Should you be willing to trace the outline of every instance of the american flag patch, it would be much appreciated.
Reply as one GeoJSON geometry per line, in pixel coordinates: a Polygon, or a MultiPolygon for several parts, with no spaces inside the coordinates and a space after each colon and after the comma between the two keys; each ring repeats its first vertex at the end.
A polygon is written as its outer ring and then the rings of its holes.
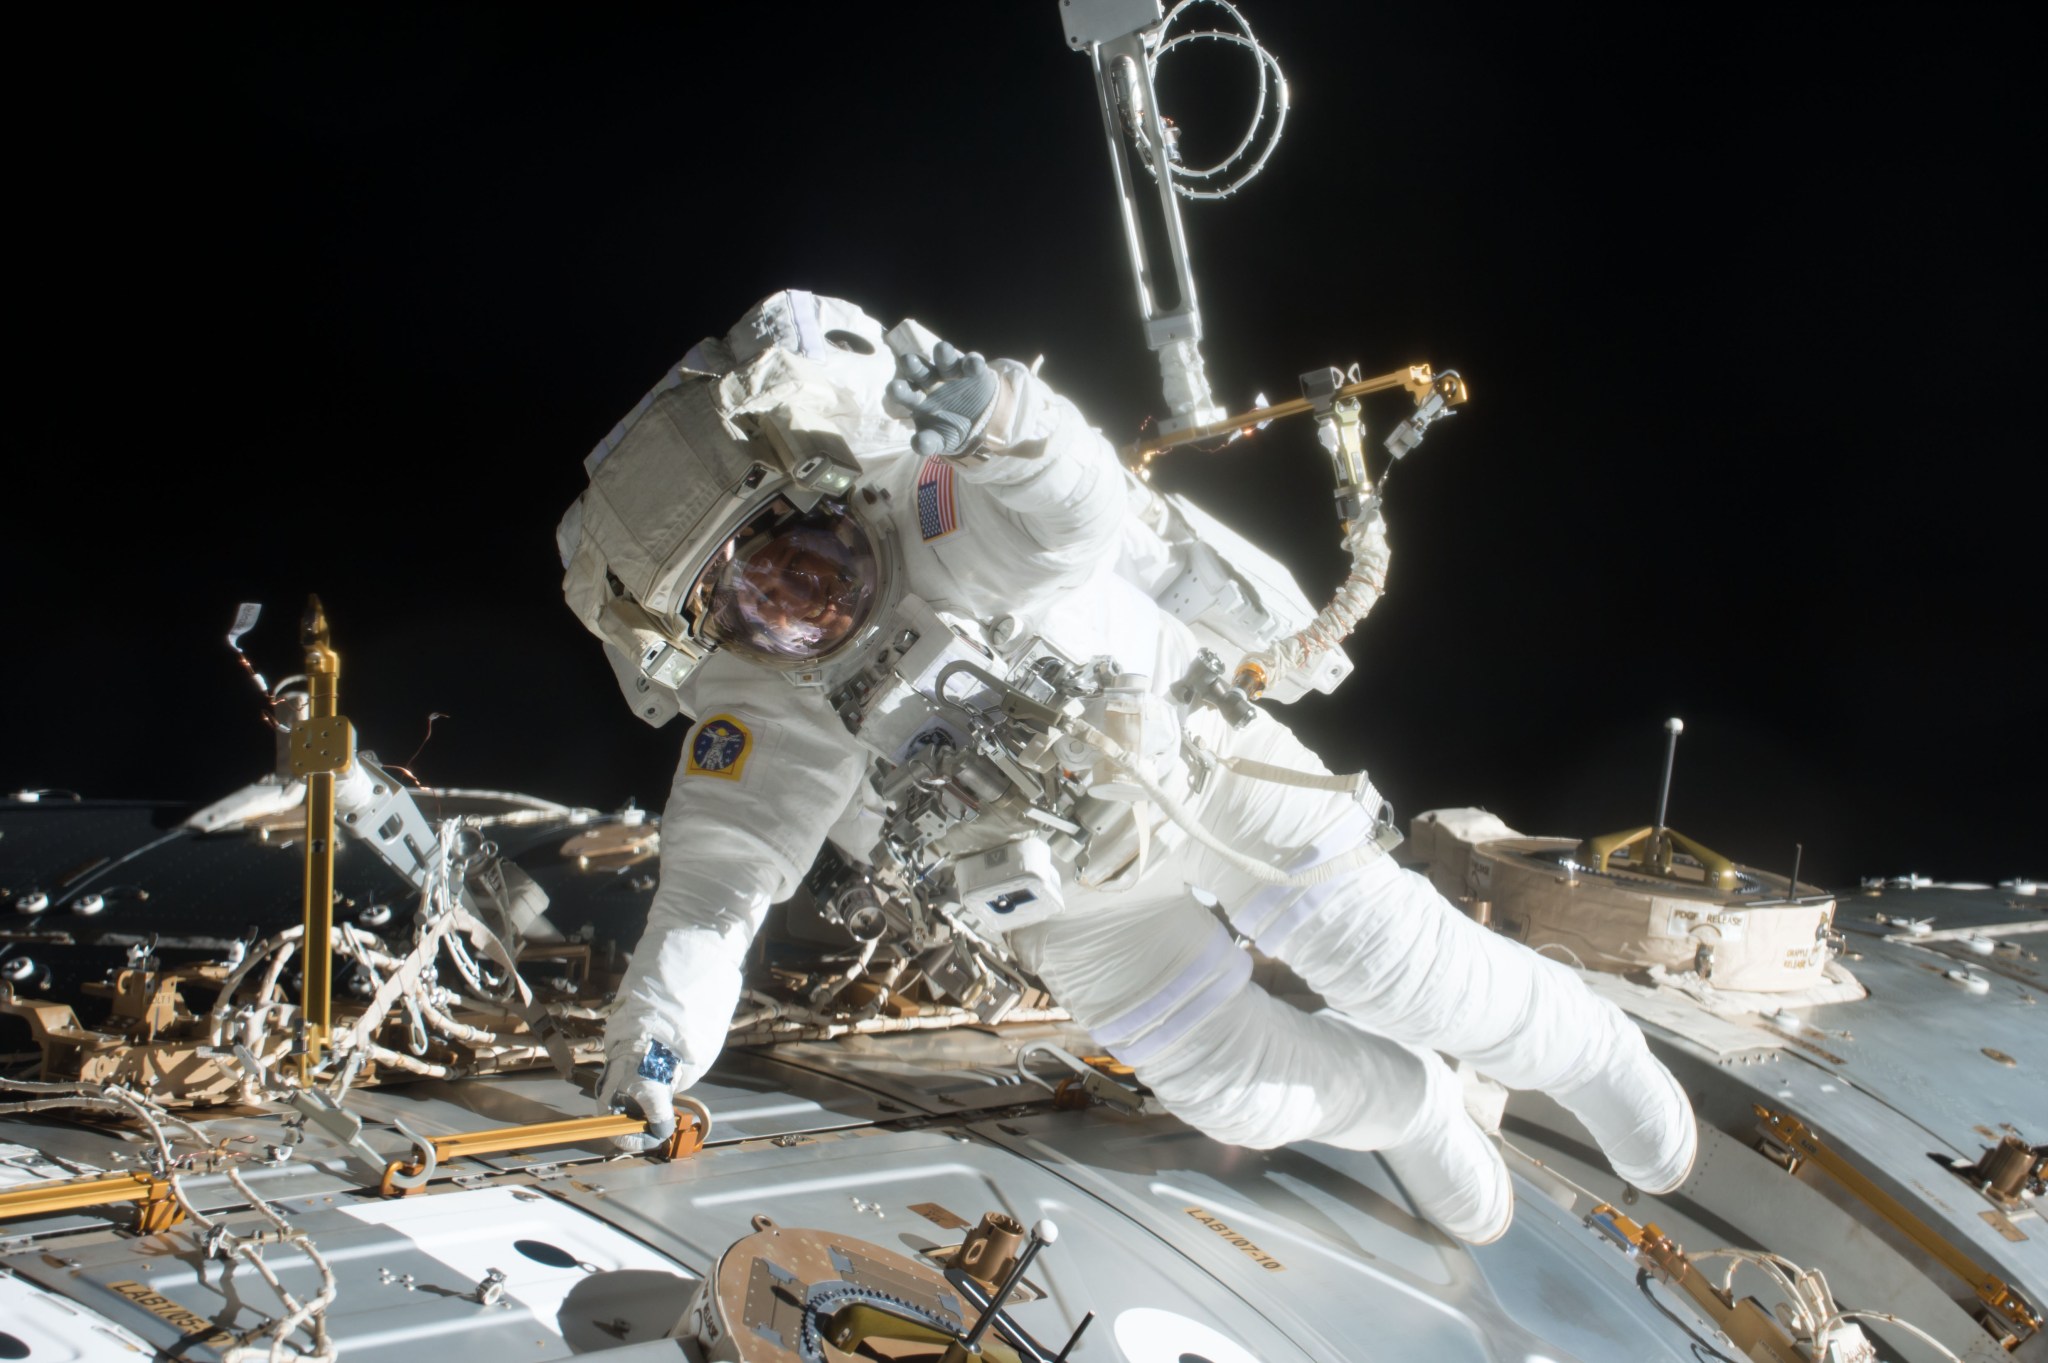
{"type": "Polygon", "coordinates": [[[954,490],[955,469],[949,461],[938,455],[926,458],[917,480],[917,504],[922,540],[929,542],[950,534],[958,527],[954,490]]]}

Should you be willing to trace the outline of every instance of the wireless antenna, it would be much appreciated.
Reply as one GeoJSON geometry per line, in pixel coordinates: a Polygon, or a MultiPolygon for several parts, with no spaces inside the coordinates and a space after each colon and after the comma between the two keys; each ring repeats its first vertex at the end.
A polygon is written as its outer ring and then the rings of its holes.
{"type": "Polygon", "coordinates": [[[1666,832],[1667,822],[1668,800],[1675,760],[1675,751],[1678,738],[1684,729],[1683,720],[1677,717],[1668,718],[1664,727],[1668,737],[1655,825],[1655,834],[1660,840],[1666,832]]]}

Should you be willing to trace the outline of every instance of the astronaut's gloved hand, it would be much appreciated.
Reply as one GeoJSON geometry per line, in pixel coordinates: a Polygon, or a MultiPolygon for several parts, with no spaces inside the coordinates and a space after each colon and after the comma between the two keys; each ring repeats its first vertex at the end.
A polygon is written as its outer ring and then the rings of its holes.
{"type": "Polygon", "coordinates": [[[907,411],[916,428],[911,447],[919,455],[957,457],[973,453],[987,431],[1004,387],[1000,376],[978,352],[961,352],[948,342],[937,343],[930,364],[916,354],[903,355],[900,365],[905,375],[889,383],[887,397],[907,411]]]}
{"type": "Polygon", "coordinates": [[[638,1153],[659,1147],[673,1135],[676,1128],[673,1083],[678,1057],[661,1041],[650,1038],[634,1050],[610,1057],[598,1087],[597,1103],[601,1113],[623,1112],[646,1120],[646,1133],[613,1137],[613,1144],[622,1151],[638,1153]]]}

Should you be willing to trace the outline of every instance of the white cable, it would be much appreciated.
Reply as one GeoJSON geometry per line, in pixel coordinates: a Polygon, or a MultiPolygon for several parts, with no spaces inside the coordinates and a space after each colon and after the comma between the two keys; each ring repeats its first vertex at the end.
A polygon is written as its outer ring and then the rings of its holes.
{"type": "Polygon", "coordinates": [[[51,1097],[0,1103],[0,1114],[24,1114],[50,1110],[84,1107],[106,1108],[112,1110],[125,1110],[112,1101],[82,1096],[51,1097]]]}
{"type": "Polygon", "coordinates": [[[65,1106],[123,1109],[143,1125],[155,1147],[157,1170],[184,1216],[207,1235],[210,1250],[221,1257],[246,1261],[277,1294],[288,1314],[242,1333],[238,1343],[223,1351],[223,1363],[244,1363],[260,1355],[272,1363],[283,1363],[285,1348],[293,1331],[307,1328],[315,1348],[298,1356],[316,1363],[333,1363],[336,1354],[325,1327],[324,1313],[337,1296],[337,1282],[330,1265],[307,1234],[293,1226],[245,1181],[233,1161],[226,1164],[225,1175],[254,1211],[272,1224],[275,1233],[252,1236],[237,1234],[198,1208],[182,1185],[193,1156],[178,1158],[164,1129],[166,1121],[181,1127],[207,1157],[219,1152],[190,1121],[141,1096],[112,1085],[49,1084],[0,1079],[0,1085],[51,1095],[36,1102],[38,1107],[65,1106]],[[302,1303],[287,1288],[259,1251],[267,1243],[288,1243],[305,1254],[321,1277],[321,1290],[302,1303]],[[248,1341],[266,1334],[272,1337],[267,1351],[248,1349],[248,1341]]]}
{"type": "Polygon", "coordinates": [[[428,992],[423,991],[416,997],[427,1023],[444,1037],[475,1046],[499,1046],[509,1044],[506,1038],[496,1033],[460,1022],[440,1007],[428,992]]]}
{"type": "Polygon", "coordinates": [[[382,1067],[387,1067],[425,1077],[445,1080],[462,1077],[462,1072],[450,1067],[422,1060],[388,1048],[374,1042],[363,1045],[363,1050],[370,1060],[382,1067]]]}
{"type": "MultiPolygon", "coordinates": [[[[410,1073],[443,1079],[458,1077],[465,1069],[417,1060],[374,1043],[371,1037],[395,1002],[412,999],[433,1031],[444,1039],[472,1045],[507,1046],[508,1037],[460,1022],[434,1000],[439,984],[436,963],[444,947],[466,982],[493,1007],[505,1002],[483,983],[474,959],[457,942],[462,931],[488,930],[461,906],[453,891],[459,825],[452,820],[440,826],[434,859],[420,892],[419,927],[412,948],[403,956],[392,955],[379,937],[351,924],[334,924],[331,939],[337,950],[365,971],[373,983],[373,996],[352,1025],[334,1035],[328,1049],[337,1056],[368,1059],[410,1073]]],[[[208,1016],[209,1043],[221,1047],[240,986],[260,968],[264,971],[255,1006],[263,1011],[292,1006],[277,999],[278,983],[303,939],[303,927],[294,927],[263,941],[227,976],[208,1016]]],[[[339,1100],[359,1066],[351,1063],[331,1095],[339,1100]]],[[[507,994],[524,994],[515,970],[507,994]]],[[[498,950],[509,958],[509,952],[498,942],[498,950]]]]}
{"type": "Polygon", "coordinates": [[[1962,1358],[1922,1328],[1891,1313],[1861,1310],[1851,1311],[1839,1311],[1822,1327],[1820,1341],[1823,1353],[1834,1328],[1852,1318],[1878,1320],[1892,1324],[1908,1331],[1939,1351],[1949,1363],[1964,1363],[1962,1358]]]}
{"type": "MultiPolygon", "coordinates": [[[[335,933],[344,951],[367,970],[375,983],[371,998],[353,1026],[335,1037],[332,1048],[337,1052],[355,1052],[411,1073],[447,1078],[464,1073],[463,1067],[421,1061],[377,1045],[371,1039],[394,1003],[403,1000],[417,1007],[424,1023],[442,1039],[474,1046],[510,1046],[508,1037],[461,1022],[439,1003],[438,960],[443,949],[471,990],[496,1008],[525,992],[514,965],[502,997],[483,983],[475,961],[460,941],[463,931],[488,930],[461,906],[456,894],[454,869],[460,825],[452,820],[440,824],[433,861],[422,883],[416,935],[412,948],[402,957],[392,956],[375,936],[351,925],[339,925],[335,933]]],[[[510,960],[510,952],[492,936],[500,954],[510,960]]]]}
{"type": "Polygon", "coordinates": [[[1083,742],[1098,750],[1139,783],[1167,816],[1194,839],[1254,879],[1270,885],[1303,888],[1323,884],[1385,854],[1378,844],[1368,841],[1346,853],[1299,872],[1289,872],[1241,853],[1210,832],[1121,745],[1103,731],[1076,719],[1073,723],[1074,732],[1083,742]]]}
{"type": "Polygon", "coordinates": [[[1768,1272],[1797,1313],[1798,1321],[1794,1328],[1812,1341],[1815,1357],[1826,1357],[1834,1330],[1850,1319],[1881,1320],[1907,1330],[1941,1352],[1950,1363],[1962,1363],[1961,1359],[1927,1331],[1902,1318],[1887,1312],[1838,1309],[1823,1275],[1818,1269],[1807,1270],[1783,1256],[1771,1252],[1723,1248],[1690,1255],[1695,1265],[1714,1258],[1728,1258],[1732,1263],[1720,1286],[1724,1294],[1732,1294],[1734,1274],[1741,1264],[1750,1263],[1768,1272]]]}
{"type": "MultiPolygon", "coordinates": [[[[321,1291],[301,1304],[259,1254],[246,1246],[260,1242],[251,1237],[229,1236],[230,1248],[253,1265],[290,1313],[267,1328],[273,1340],[265,1355],[269,1363],[282,1363],[282,1351],[292,1331],[308,1325],[316,1350],[301,1357],[319,1360],[333,1360],[337,1354],[326,1333],[324,1312],[337,1296],[337,1283],[331,1267],[308,1235],[290,1224],[241,1177],[239,1170],[232,1165],[226,1170],[229,1181],[248,1199],[251,1207],[276,1226],[278,1242],[290,1244],[304,1253],[321,1276],[321,1291]]],[[[251,1356],[244,1345],[223,1351],[224,1363],[251,1356]]]]}
{"type": "MultiPolygon", "coordinates": [[[[963,1008],[950,1007],[901,1018],[877,1017],[854,1022],[808,1022],[791,1015],[728,1033],[726,1049],[802,1041],[831,1040],[850,1035],[862,1036],[945,1030],[965,1027],[984,1028],[989,1025],[978,1015],[963,1008]]],[[[1071,1013],[1057,1007],[1041,1009],[1015,1009],[1003,1017],[1001,1026],[1071,1022],[1071,1013]]]]}
{"type": "Polygon", "coordinates": [[[47,1081],[9,1078],[0,1077],[0,1087],[17,1089],[25,1091],[58,1094],[96,1094],[103,1086],[81,1081],[47,1081]]]}
{"type": "MultiPolygon", "coordinates": [[[[298,947],[297,940],[283,942],[272,957],[257,996],[258,1004],[267,1004],[275,998],[278,984],[285,967],[298,947]]],[[[298,936],[303,936],[303,927],[297,930],[298,936]]]]}
{"type": "Polygon", "coordinates": [[[303,926],[289,929],[265,940],[250,951],[241,963],[224,979],[215,1002],[208,1015],[209,1044],[216,1047],[222,1046],[222,1031],[233,1008],[233,999],[241,984],[254,969],[303,935],[303,926]]]}
{"type": "Polygon", "coordinates": [[[1253,55],[1258,79],[1257,100],[1249,126],[1237,145],[1219,161],[1208,167],[1179,166],[1163,156],[1163,170],[1176,193],[1189,200],[1214,200],[1226,198],[1245,186],[1263,170],[1282,137],[1289,105],[1288,84],[1276,58],[1259,42],[1244,15],[1228,0],[1180,0],[1167,14],[1157,33],[1163,38],[1185,12],[1204,3],[1222,9],[1237,26],[1237,33],[1222,29],[1199,30],[1168,37],[1146,57],[1148,80],[1156,92],[1158,66],[1170,52],[1194,42],[1213,41],[1243,47],[1253,55]],[[1264,119],[1269,91],[1274,96],[1274,123],[1245,170],[1218,187],[1199,186],[1193,182],[1214,180],[1229,173],[1251,152],[1264,119]]]}
{"type": "MultiPolygon", "coordinates": [[[[1815,1313],[1805,1290],[1778,1262],[1773,1262],[1778,1256],[1731,1248],[1723,1248],[1689,1255],[1695,1266],[1718,1257],[1732,1260],[1729,1270],[1722,1283],[1722,1291],[1731,1293],[1735,1272],[1746,1262],[1767,1273],[1797,1314],[1798,1320],[1793,1328],[1799,1333],[1810,1336],[1815,1333],[1816,1324],[1825,1317],[1826,1311],[1815,1313]]],[[[1791,1265],[1795,1274],[1804,1272],[1796,1265],[1791,1265]]]]}

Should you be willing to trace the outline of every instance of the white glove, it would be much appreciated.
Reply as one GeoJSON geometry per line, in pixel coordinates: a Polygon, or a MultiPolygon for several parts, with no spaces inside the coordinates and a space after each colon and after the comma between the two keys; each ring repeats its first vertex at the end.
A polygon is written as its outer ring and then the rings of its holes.
{"type": "Polygon", "coordinates": [[[1002,391],[1001,379],[978,352],[961,352],[948,342],[938,342],[929,365],[917,354],[906,354],[898,361],[904,375],[889,384],[886,395],[908,412],[917,430],[911,447],[917,454],[957,457],[974,452],[988,429],[1002,391]]]}
{"type": "Polygon", "coordinates": [[[658,1147],[672,1137],[676,1128],[673,1083],[677,1058],[662,1041],[650,1038],[632,1050],[609,1058],[598,1088],[597,1102],[600,1113],[622,1112],[645,1119],[648,1127],[644,1134],[613,1137],[615,1148],[637,1154],[658,1147]]]}

